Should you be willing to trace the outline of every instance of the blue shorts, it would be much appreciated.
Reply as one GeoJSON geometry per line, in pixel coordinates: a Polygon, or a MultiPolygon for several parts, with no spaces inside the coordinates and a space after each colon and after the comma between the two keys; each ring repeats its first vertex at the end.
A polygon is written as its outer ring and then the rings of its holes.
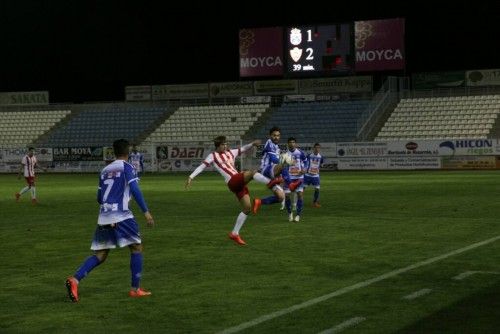
{"type": "Polygon", "coordinates": [[[306,186],[313,186],[318,189],[320,188],[320,177],[314,177],[305,175],[303,185],[306,186]]]}
{"type": "Polygon", "coordinates": [[[98,225],[95,232],[91,246],[91,250],[98,250],[111,249],[128,246],[132,244],[141,244],[141,240],[138,225],[134,219],[128,219],[112,225],[98,225]]]}

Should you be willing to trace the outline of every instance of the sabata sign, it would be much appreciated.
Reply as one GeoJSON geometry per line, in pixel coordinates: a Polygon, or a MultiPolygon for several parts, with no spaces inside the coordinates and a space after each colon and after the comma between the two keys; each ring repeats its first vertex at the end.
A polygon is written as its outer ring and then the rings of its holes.
{"type": "Polygon", "coordinates": [[[48,91],[34,91],[32,92],[14,92],[0,93],[0,105],[49,105],[49,95],[48,91]]]}

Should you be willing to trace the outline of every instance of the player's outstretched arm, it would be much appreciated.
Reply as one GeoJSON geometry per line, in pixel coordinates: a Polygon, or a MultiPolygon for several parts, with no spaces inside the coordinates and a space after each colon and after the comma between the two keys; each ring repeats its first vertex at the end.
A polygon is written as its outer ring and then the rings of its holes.
{"type": "Polygon", "coordinates": [[[187,189],[191,186],[192,180],[206,168],[208,164],[206,161],[203,161],[191,174],[186,181],[185,185],[185,189],[187,189]]]}
{"type": "Polygon", "coordinates": [[[250,143],[254,146],[257,146],[261,144],[263,142],[259,139],[255,139],[257,140],[252,141],[252,143],[250,143]]]}

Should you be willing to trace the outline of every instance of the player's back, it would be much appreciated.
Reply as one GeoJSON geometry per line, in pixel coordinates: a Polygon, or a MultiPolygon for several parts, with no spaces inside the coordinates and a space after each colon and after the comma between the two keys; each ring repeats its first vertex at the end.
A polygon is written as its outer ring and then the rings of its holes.
{"type": "Polygon", "coordinates": [[[129,183],[137,179],[134,169],[130,164],[122,160],[115,160],[102,170],[99,177],[99,197],[98,199],[101,205],[100,210],[98,224],[103,225],[115,223],[122,221],[126,219],[133,218],[133,213],[129,210],[130,192],[129,183]]]}

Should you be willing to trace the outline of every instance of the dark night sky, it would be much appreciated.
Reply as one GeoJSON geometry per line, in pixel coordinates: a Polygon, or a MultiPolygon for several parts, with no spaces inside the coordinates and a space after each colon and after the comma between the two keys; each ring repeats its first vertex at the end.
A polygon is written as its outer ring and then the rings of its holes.
{"type": "Polygon", "coordinates": [[[122,100],[125,85],[160,84],[239,80],[238,29],[248,27],[283,26],[299,24],[324,24],[357,20],[402,17],[406,18],[406,43],[407,73],[422,71],[490,68],[500,68],[500,14],[495,1],[401,1],[397,3],[378,1],[303,1],[303,5],[288,1],[235,1],[223,11],[218,1],[196,3],[178,0],[179,4],[168,4],[174,1],[149,2],[145,1],[110,1],[6,0],[0,2],[0,25],[2,33],[2,49],[0,57],[0,91],[49,90],[52,102],[69,102],[122,100]]]}

